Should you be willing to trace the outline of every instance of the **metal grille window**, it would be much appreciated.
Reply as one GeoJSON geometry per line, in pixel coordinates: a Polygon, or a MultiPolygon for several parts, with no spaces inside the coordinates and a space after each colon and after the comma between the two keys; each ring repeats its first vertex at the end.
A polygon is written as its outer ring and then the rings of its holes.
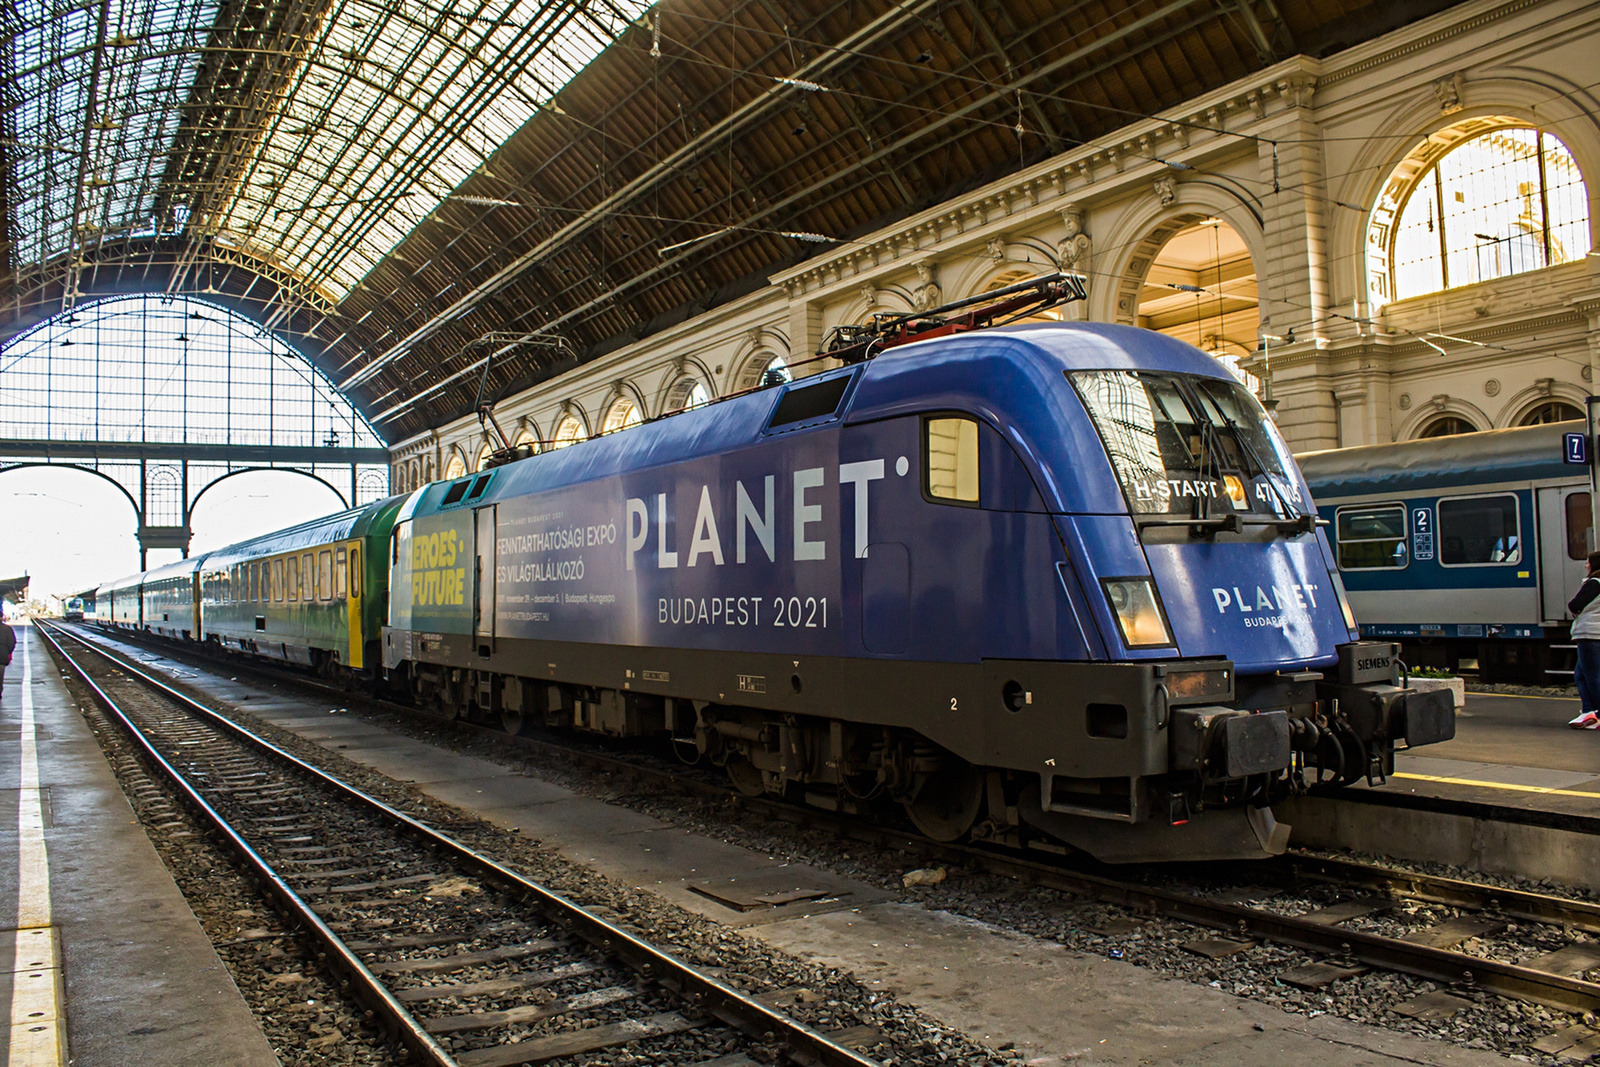
{"type": "Polygon", "coordinates": [[[1501,128],[1467,139],[1446,153],[1416,179],[1398,216],[1392,247],[1392,291],[1398,300],[1582,259],[1590,250],[1588,198],[1583,178],[1569,149],[1553,135],[1529,128],[1501,128]]]}
{"type": "Polygon", "coordinates": [[[1341,509],[1336,516],[1339,566],[1341,570],[1400,568],[1407,566],[1407,515],[1403,505],[1380,505],[1341,509]]]}
{"type": "Polygon", "coordinates": [[[1520,528],[1517,500],[1512,494],[1442,500],[1438,501],[1439,559],[1444,566],[1479,565],[1513,565],[1521,562],[1520,528]]]}

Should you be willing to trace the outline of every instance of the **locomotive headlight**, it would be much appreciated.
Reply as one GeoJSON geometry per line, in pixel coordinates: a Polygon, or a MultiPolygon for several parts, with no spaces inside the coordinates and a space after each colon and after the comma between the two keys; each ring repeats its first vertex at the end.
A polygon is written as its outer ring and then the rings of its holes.
{"type": "Polygon", "coordinates": [[[1169,646],[1173,643],[1153,584],[1149,578],[1126,578],[1122,579],[1105,579],[1103,583],[1108,602],[1117,618],[1124,642],[1129,648],[1160,646],[1169,646]]]}
{"type": "Polygon", "coordinates": [[[1358,632],[1358,625],[1349,602],[1347,593],[1340,575],[1337,571],[1330,571],[1337,598],[1347,630],[1353,633],[1358,632]]]}

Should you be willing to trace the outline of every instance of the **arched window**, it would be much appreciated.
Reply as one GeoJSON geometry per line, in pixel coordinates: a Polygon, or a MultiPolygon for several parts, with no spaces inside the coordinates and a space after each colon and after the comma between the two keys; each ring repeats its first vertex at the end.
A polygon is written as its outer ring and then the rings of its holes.
{"type": "Polygon", "coordinates": [[[513,442],[513,447],[528,447],[535,454],[541,451],[541,444],[534,428],[528,424],[524,424],[518,431],[513,442]]]}
{"type": "Polygon", "coordinates": [[[421,487],[423,483],[422,478],[422,468],[418,461],[414,459],[409,464],[407,483],[407,488],[413,490],[421,487]]]}
{"type": "Polygon", "coordinates": [[[467,473],[466,461],[458,450],[452,449],[449,460],[444,470],[444,479],[448,480],[461,477],[467,473]]]}
{"type": "Polygon", "coordinates": [[[481,446],[478,452],[474,468],[475,472],[484,470],[488,461],[494,450],[492,445],[489,441],[485,441],[481,446]]]}
{"type": "Polygon", "coordinates": [[[1582,259],[1591,250],[1588,194],[1574,157],[1562,141],[1547,132],[1527,127],[1503,126],[1463,137],[1461,129],[1443,131],[1420,146],[1397,171],[1374,212],[1368,241],[1380,262],[1387,255],[1387,278],[1372,277],[1374,304],[1451,289],[1582,259]]]}
{"type": "Polygon", "coordinates": [[[581,422],[573,414],[565,414],[557,425],[552,442],[551,447],[557,449],[564,448],[587,439],[581,422]]]}
{"type": "Polygon", "coordinates": [[[703,383],[694,377],[684,377],[675,382],[668,394],[665,411],[672,412],[694,408],[710,402],[710,392],[703,383]]]}
{"type": "Polygon", "coordinates": [[[1550,400],[1537,405],[1525,414],[1518,423],[1522,426],[1531,426],[1584,419],[1584,413],[1575,405],[1561,400],[1550,400]]]}
{"type": "Polygon", "coordinates": [[[733,392],[741,392],[768,383],[768,375],[773,375],[775,381],[788,382],[793,380],[793,374],[783,356],[757,352],[748,357],[733,384],[733,392]]]}
{"type": "Polygon", "coordinates": [[[605,434],[628,428],[640,424],[642,417],[638,405],[624,395],[616,399],[607,412],[599,432],[605,434]]]}
{"type": "Polygon", "coordinates": [[[1435,419],[1426,425],[1418,435],[1418,438],[1435,438],[1477,432],[1478,428],[1464,418],[1453,415],[1446,415],[1435,419]]]}

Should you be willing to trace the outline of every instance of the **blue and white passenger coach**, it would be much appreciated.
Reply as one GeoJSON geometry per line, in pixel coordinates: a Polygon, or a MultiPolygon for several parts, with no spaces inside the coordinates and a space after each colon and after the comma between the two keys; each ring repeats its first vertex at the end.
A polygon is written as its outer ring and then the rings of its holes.
{"type": "Polygon", "coordinates": [[[979,329],[885,348],[874,358],[425,489],[405,504],[394,529],[385,665],[419,696],[462,714],[499,714],[510,730],[534,719],[625,736],[669,732],[751,793],[784,793],[845,811],[882,796],[903,804],[916,825],[933,838],[1058,839],[1110,860],[1261,856],[1283,850],[1287,833],[1266,806],[1302,785],[1302,771],[1344,782],[1389,771],[1396,738],[1419,744],[1452,736],[1455,719],[1445,698],[1398,689],[1392,645],[1360,643],[1303,481],[1256,400],[1205,353],[1155,332],[1084,323],[979,329]]]}
{"type": "Polygon", "coordinates": [[[1567,603],[1587,573],[1587,555],[1596,547],[1588,467],[1564,463],[1564,437],[1585,431],[1581,420],[1309,453],[1298,458],[1322,514],[1332,525],[1336,557],[1364,636],[1400,642],[1407,664],[1456,670],[1476,662],[1483,680],[1535,682],[1570,680],[1573,657],[1567,603]]]}

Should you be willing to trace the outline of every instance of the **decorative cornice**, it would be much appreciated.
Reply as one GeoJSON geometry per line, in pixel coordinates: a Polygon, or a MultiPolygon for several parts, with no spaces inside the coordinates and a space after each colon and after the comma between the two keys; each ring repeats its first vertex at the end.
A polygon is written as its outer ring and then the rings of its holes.
{"type": "Polygon", "coordinates": [[[968,244],[980,249],[1002,229],[1002,224],[1017,217],[1053,214],[1056,206],[1076,201],[1087,205],[1131,183],[1145,183],[1173,173],[1161,161],[1188,162],[1214,154],[1221,145],[1234,144],[1270,118],[1310,106],[1311,95],[1318,83],[1321,61],[1298,55],[1182,106],[1164,117],[1144,120],[994,183],[954,204],[942,205],[769,278],[772,284],[785,290],[792,299],[848,284],[853,289],[881,274],[903,269],[935,249],[947,255],[968,244]]]}
{"type": "MultiPolygon", "coordinates": [[[[1509,0],[1475,16],[1455,21],[1432,32],[1385,49],[1347,66],[1330,67],[1322,77],[1322,85],[1331,85],[1402,58],[1433,47],[1450,39],[1483,27],[1520,11],[1539,6],[1547,0],[1509,0]]],[[[1400,35],[1408,31],[1402,29],[1393,32],[1400,35]]],[[[1450,17],[1448,12],[1440,17],[1450,17]]]]}

